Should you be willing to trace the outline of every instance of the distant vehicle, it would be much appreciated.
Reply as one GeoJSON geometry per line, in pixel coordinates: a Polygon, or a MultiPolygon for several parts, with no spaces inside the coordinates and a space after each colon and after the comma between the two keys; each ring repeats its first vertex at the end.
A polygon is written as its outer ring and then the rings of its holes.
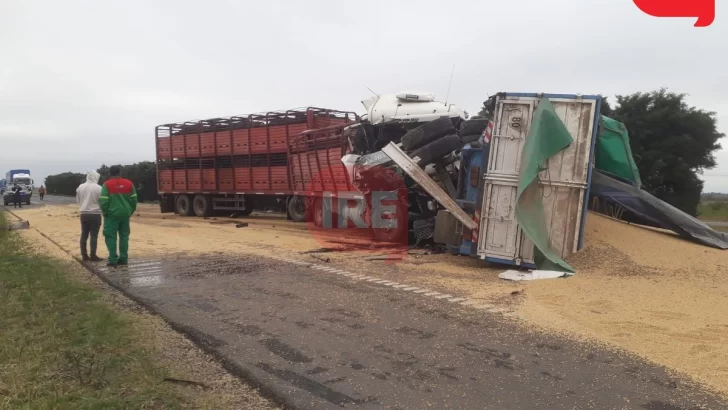
{"type": "Polygon", "coordinates": [[[6,207],[13,202],[13,195],[12,188],[16,185],[21,186],[21,201],[27,205],[30,205],[34,186],[34,182],[28,169],[18,169],[14,170],[11,170],[7,172],[4,179],[0,183],[0,189],[3,194],[3,202],[6,207]]]}

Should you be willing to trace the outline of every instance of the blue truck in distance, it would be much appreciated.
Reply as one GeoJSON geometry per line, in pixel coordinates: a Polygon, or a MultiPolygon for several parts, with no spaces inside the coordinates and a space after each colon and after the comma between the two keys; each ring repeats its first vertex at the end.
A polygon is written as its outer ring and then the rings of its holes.
{"type": "Polygon", "coordinates": [[[3,198],[3,204],[6,206],[13,202],[13,187],[17,184],[21,189],[21,202],[30,206],[34,185],[31,177],[30,170],[26,169],[15,169],[7,172],[4,179],[0,181],[0,192],[2,192],[3,198]]]}

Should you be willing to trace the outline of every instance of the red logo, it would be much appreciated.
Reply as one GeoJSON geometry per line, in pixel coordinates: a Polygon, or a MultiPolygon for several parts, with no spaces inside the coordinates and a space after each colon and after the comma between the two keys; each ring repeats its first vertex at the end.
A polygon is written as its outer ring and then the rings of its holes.
{"type": "Polygon", "coordinates": [[[321,173],[315,174],[311,180],[312,190],[307,190],[307,207],[313,211],[307,227],[314,239],[323,246],[329,248],[341,248],[391,256],[387,263],[393,263],[406,257],[408,249],[408,202],[407,189],[403,178],[396,172],[389,168],[377,166],[357,168],[353,191],[345,191],[334,189],[338,185],[341,189],[347,185],[342,181],[335,181],[343,177],[348,177],[342,164],[324,168],[321,173]]]}
{"type": "Polygon", "coordinates": [[[645,13],[655,17],[698,17],[694,27],[706,27],[711,25],[715,18],[715,0],[633,0],[637,7],[645,13]]]}

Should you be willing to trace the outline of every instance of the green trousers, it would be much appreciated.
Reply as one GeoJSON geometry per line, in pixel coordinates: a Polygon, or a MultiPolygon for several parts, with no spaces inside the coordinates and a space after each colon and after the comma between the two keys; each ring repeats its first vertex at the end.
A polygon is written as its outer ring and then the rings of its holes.
{"type": "Polygon", "coordinates": [[[103,233],[109,256],[107,261],[112,264],[125,263],[128,261],[128,249],[130,230],[130,218],[124,218],[104,217],[103,233]],[[117,253],[117,234],[119,239],[118,254],[117,253]]]}

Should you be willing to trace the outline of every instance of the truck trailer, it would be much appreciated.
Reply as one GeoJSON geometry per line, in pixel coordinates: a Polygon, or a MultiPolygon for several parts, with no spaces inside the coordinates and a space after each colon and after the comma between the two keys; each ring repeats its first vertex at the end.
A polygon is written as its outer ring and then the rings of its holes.
{"type": "MultiPolygon", "coordinates": [[[[311,107],[303,109],[162,125],[156,127],[157,171],[161,211],[187,216],[207,217],[217,210],[247,216],[259,205],[276,200],[286,211],[289,218],[297,222],[310,221],[320,227],[327,227],[333,216],[340,223],[349,216],[361,215],[369,225],[371,216],[373,192],[381,190],[396,173],[391,159],[380,150],[393,141],[416,157],[424,169],[447,185],[457,181],[458,150],[465,144],[462,136],[472,139],[473,135],[460,135],[478,122],[465,122],[465,113],[453,105],[435,101],[431,94],[403,93],[396,95],[377,95],[362,102],[368,112],[361,117],[353,112],[311,107]]],[[[399,197],[397,208],[406,210],[406,223],[374,230],[376,238],[387,241],[406,235],[414,220],[433,220],[437,212],[437,202],[415,184],[405,185],[405,178],[399,178],[400,187],[390,187],[399,197]]],[[[426,222],[419,224],[427,232],[426,222]]]]}
{"type": "MultiPolygon", "coordinates": [[[[328,109],[310,107],[308,108],[162,125],[156,127],[157,175],[162,212],[174,212],[183,216],[208,216],[214,211],[229,211],[245,216],[254,210],[257,202],[273,199],[285,203],[293,219],[300,220],[303,216],[302,190],[298,188],[304,176],[300,167],[304,160],[296,156],[294,139],[306,131],[354,123],[360,120],[355,113],[328,109]],[[291,158],[300,166],[294,168],[291,158]]],[[[304,142],[302,148],[316,149],[316,141],[304,142]]],[[[306,163],[308,173],[317,173],[312,167],[313,163],[306,163]]],[[[341,149],[338,154],[341,159],[341,149]]]]}

